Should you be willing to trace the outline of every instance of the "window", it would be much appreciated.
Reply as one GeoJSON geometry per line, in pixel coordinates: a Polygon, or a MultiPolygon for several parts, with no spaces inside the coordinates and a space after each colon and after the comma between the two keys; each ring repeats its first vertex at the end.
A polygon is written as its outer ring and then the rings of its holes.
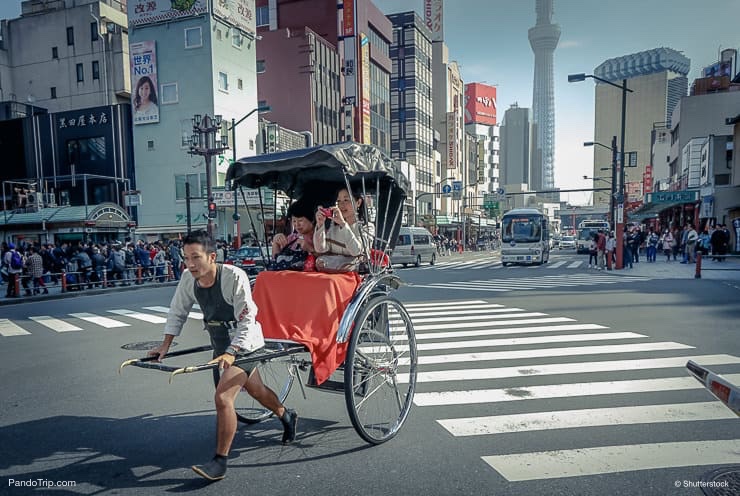
{"type": "Polygon", "coordinates": [[[243,88],[243,82],[241,78],[240,77],[237,81],[237,84],[238,90],[242,90],[243,88]]]}
{"type": "Polygon", "coordinates": [[[83,65],[82,63],[78,63],[77,65],[76,63],[76,68],[77,82],[84,82],[84,72],[83,65]]]}
{"type": "Polygon", "coordinates": [[[241,49],[243,44],[243,38],[241,34],[238,30],[234,29],[232,37],[232,46],[236,48],[241,49]]]}
{"type": "Polygon", "coordinates": [[[185,38],[185,49],[202,47],[203,43],[202,38],[202,32],[201,27],[196,27],[194,28],[187,28],[184,30],[185,38]]]}
{"type": "Polygon", "coordinates": [[[185,185],[187,181],[190,185],[190,196],[195,197],[199,196],[204,198],[207,197],[206,182],[205,172],[200,174],[193,174],[175,175],[176,200],[185,200],[186,198],[185,185]]]}
{"type": "Polygon", "coordinates": [[[67,27],[66,30],[67,38],[67,42],[68,46],[73,46],[74,44],[74,28],[72,27],[67,27]]]}
{"type": "Polygon", "coordinates": [[[216,37],[218,41],[222,40],[222,33],[221,29],[217,29],[216,32],[216,37]]]}
{"type": "Polygon", "coordinates": [[[92,64],[92,74],[93,80],[99,80],[100,78],[99,66],[99,62],[97,61],[93,61],[92,64]]]}
{"type": "Polygon", "coordinates": [[[54,59],[58,59],[58,49],[55,45],[53,48],[52,46],[52,58],[54,59]]]}
{"type": "Polygon", "coordinates": [[[99,32],[98,23],[93,21],[90,25],[91,42],[92,41],[97,41],[99,37],[99,32]]]}
{"type": "Polygon", "coordinates": [[[258,74],[266,72],[265,71],[265,60],[257,60],[256,63],[256,71],[258,74]]]}
{"type": "Polygon", "coordinates": [[[228,92],[228,76],[227,74],[223,72],[219,72],[218,77],[218,86],[219,90],[226,92],[228,92]]]}
{"type": "Polygon", "coordinates": [[[265,5],[256,8],[256,27],[265,26],[269,26],[269,6],[265,5]]]}
{"type": "Polygon", "coordinates": [[[179,99],[178,90],[178,83],[167,83],[161,85],[160,92],[160,100],[161,104],[171,104],[178,103],[179,99]]]}
{"type": "Polygon", "coordinates": [[[57,98],[56,87],[51,87],[50,89],[51,99],[55,99],[57,98]]]}

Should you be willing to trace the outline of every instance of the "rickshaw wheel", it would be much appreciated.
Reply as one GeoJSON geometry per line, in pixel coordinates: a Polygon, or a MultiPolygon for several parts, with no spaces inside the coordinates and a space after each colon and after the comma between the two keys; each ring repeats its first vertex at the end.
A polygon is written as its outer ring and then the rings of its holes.
{"type": "Polygon", "coordinates": [[[354,323],[346,359],[344,375],[346,403],[351,422],[360,437],[372,444],[380,444],[394,437],[405,422],[411,409],[416,382],[417,352],[412,321],[402,304],[394,298],[387,296],[379,296],[370,300],[354,323]]]}
{"type": "MultiPolygon", "coordinates": [[[[273,359],[269,359],[269,352],[282,351],[285,347],[284,343],[267,341],[264,348],[266,356],[259,364],[257,369],[264,384],[276,394],[281,403],[285,401],[291,389],[295,379],[292,356],[283,356],[273,359]]],[[[256,424],[272,416],[273,412],[265,408],[244,390],[237,396],[235,403],[236,416],[239,421],[246,424],[256,424]]],[[[217,386],[220,376],[218,369],[213,369],[214,386],[217,386]]]]}

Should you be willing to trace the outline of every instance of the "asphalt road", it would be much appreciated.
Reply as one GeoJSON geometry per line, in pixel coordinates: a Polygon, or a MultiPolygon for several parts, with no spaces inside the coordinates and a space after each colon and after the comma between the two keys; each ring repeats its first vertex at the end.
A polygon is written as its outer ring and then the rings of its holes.
{"type": "MultiPolygon", "coordinates": [[[[557,253],[548,266],[500,268],[487,253],[441,260],[437,267],[399,268],[397,272],[408,284],[396,293],[412,314],[420,348],[419,381],[412,414],[400,434],[388,443],[370,448],[351,428],[342,395],[308,389],[306,401],[295,386],[287,402],[301,414],[299,441],[288,447],[280,445],[280,422],[273,420],[238,430],[226,480],[210,485],[196,477],[188,467],[208,460],[214,449],[215,419],[209,373],[183,375],[168,385],[166,373],[139,369],[116,371],[122,360],[141,353],[121,349],[126,344],[160,340],[164,312],[150,307],[167,307],[174,288],[151,288],[2,307],[0,326],[0,391],[0,494],[159,494],[194,491],[200,494],[355,494],[638,495],[703,495],[695,485],[710,470],[740,462],[740,421],[688,376],[683,366],[689,356],[740,383],[740,346],[736,332],[740,311],[738,281],[653,278],[635,273],[608,274],[573,265],[584,257],[557,253]],[[76,481],[76,487],[37,490],[11,485],[10,480],[76,481]]],[[[203,344],[206,337],[193,318],[178,341],[178,348],[203,344]]]]}

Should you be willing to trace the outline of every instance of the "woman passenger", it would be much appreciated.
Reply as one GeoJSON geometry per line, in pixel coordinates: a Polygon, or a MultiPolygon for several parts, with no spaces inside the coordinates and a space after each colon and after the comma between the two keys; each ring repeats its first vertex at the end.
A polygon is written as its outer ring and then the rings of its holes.
{"type": "Polygon", "coordinates": [[[336,206],[325,208],[320,206],[317,210],[315,216],[317,227],[314,234],[314,246],[317,253],[327,253],[352,257],[358,257],[370,249],[374,231],[373,226],[365,222],[364,201],[360,195],[351,196],[347,188],[338,190],[336,206]],[[324,228],[327,217],[331,219],[331,223],[328,228],[324,228]]]}

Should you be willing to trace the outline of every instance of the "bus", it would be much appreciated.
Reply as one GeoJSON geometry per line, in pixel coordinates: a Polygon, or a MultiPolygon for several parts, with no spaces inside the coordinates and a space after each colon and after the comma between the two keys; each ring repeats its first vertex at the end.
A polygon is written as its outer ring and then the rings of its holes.
{"type": "Polygon", "coordinates": [[[517,208],[504,213],[501,223],[501,235],[502,239],[501,258],[503,266],[511,264],[534,264],[539,265],[548,262],[550,249],[549,238],[550,225],[548,217],[539,210],[531,208],[517,208]]]}
{"type": "Polygon", "coordinates": [[[602,230],[606,236],[610,230],[610,226],[608,222],[604,220],[595,220],[583,220],[578,226],[576,245],[577,253],[588,253],[589,251],[590,242],[593,238],[594,234],[601,230],[602,230]]]}

